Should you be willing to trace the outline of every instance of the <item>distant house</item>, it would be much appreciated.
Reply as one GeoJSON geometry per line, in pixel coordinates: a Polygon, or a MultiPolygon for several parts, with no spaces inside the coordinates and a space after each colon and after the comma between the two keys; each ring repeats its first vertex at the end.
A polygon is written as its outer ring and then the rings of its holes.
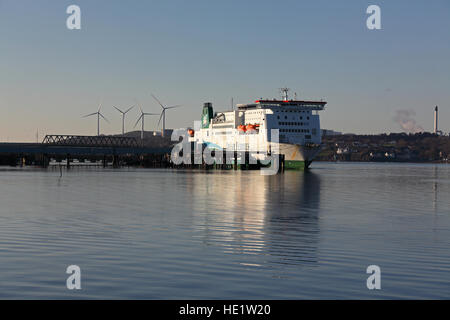
{"type": "Polygon", "coordinates": [[[386,152],[384,155],[386,158],[395,159],[396,156],[395,153],[391,152],[386,152]]]}
{"type": "Polygon", "coordinates": [[[350,152],[349,148],[345,147],[347,148],[338,148],[336,152],[336,154],[349,154],[350,152]]]}

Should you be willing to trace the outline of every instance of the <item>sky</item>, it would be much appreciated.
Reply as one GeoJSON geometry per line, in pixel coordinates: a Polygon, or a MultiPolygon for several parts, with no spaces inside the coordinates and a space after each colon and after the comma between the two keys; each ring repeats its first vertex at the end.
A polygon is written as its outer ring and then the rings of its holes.
{"type": "MultiPolygon", "coordinates": [[[[278,87],[288,87],[302,99],[323,99],[329,103],[321,115],[321,128],[354,133],[385,133],[403,131],[396,119],[399,111],[408,113],[425,131],[433,131],[433,106],[440,106],[440,130],[450,132],[450,0],[418,1],[379,1],[347,0],[343,1],[259,0],[124,1],[114,0],[0,0],[0,141],[35,141],[37,130],[41,141],[45,134],[68,134],[95,135],[97,130],[96,117],[82,118],[85,114],[96,112],[101,100],[103,113],[111,123],[101,122],[101,134],[121,133],[121,115],[112,107],[126,108],[138,101],[146,112],[159,113],[161,109],[151,97],[151,92],[167,105],[182,104],[181,108],[167,111],[166,126],[172,128],[192,126],[194,120],[199,120],[203,103],[210,100],[217,111],[229,110],[232,96],[235,103],[247,103],[259,98],[279,98],[278,87]],[[70,30],[66,27],[67,7],[73,3],[81,8],[81,30],[70,30]],[[381,9],[381,30],[370,30],[366,27],[367,7],[376,3],[381,9]]],[[[126,129],[130,131],[139,116],[136,107],[126,117],[126,129]]],[[[146,130],[156,130],[158,116],[146,119],[146,130]]]]}

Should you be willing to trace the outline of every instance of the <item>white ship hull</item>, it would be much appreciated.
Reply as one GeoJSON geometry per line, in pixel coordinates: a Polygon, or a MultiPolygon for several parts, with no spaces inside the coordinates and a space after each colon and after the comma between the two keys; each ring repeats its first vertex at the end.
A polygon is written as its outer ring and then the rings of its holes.
{"type": "Polygon", "coordinates": [[[309,146],[305,146],[294,144],[279,143],[279,153],[284,155],[285,163],[285,168],[300,169],[307,169],[313,160],[321,150],[321,145],[309,146]]]}
{"type": "Polygon", "coordinates": [[[320,122],[318,111],[323,110],[326,102],[322,101],[306,101],[288,100],[287,94],[283,100],[258,100],[254,103],[238,105],[236,110],[214,113],[211,103],[205,103],[202,113],[201,127],[197,127],[194,133],[192,129],[192,142],[200,143],[214,149],[220,149],[230,151],[260,152],[259,158],[265,154],[284,154],[285,168],[307,168],[321,150],[320,122]]]}

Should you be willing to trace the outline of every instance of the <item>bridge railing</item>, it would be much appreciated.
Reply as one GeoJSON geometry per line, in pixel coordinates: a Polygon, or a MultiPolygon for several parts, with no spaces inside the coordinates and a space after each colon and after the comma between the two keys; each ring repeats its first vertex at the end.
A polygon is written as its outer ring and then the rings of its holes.
{"type": "Polygon", "coordinates": [[[55,146],[88,147],[103,147],[132,148],[139,147],[139,144],[136,138],[131,137],[115,136],[90,136],[68,135],[46,135],[42,143],[48,146],[55,146]]]}

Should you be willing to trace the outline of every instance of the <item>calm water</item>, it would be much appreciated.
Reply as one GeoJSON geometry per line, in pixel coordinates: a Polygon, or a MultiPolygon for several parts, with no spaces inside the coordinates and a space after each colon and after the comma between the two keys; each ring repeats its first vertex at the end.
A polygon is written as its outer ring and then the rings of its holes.
{"type": "Polygon", "coordinates": [[[255,299],[360,298],[450,298],[450,165],[365,164],[314,163],[311,172],[289,172],[274,176],[262,176],[257,172],[233,172],[170,171],[151,169],[73,169],[60,175],[58,170],[0,168],[0,298],[91,298],[182,299],[251,298],[255,299]],[[66,267],[72,264],[80,265],[82,274],[82,290],[66,290],[66,267]],[[373,264],[379,265],[382,273],[381,291],[369,291],[366,286],[366,267],[373,264]]]}

